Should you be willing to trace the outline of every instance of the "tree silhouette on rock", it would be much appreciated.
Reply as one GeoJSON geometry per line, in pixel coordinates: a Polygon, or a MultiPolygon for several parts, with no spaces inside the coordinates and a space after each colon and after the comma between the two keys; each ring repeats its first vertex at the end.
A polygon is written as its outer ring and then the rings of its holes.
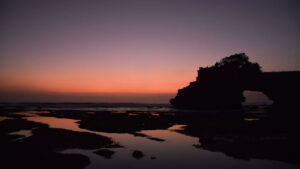
{"type": "Polygon", "coordinates": [[[198,71],[198,76],[195,82],[191,82],[190,85],[182,89],[178,90],[178,94],[175,98],[170,100],[171,104],[177,107],[182,108],[188,107],[189,108],[236,108],[241,107],[241,103],[245,100],[243,93],[244,88],[251,83],[251,79],[259,78],[262,72],[258,63],[254,63],[250,62],[248,56],[244,53],[238,53],[222,59],[214,65],[210,67],[202,68],[200,67],[198,71]]]}

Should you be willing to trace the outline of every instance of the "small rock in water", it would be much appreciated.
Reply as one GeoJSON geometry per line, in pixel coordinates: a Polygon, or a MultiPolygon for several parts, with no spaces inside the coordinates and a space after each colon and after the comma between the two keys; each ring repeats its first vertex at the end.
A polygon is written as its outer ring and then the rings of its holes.
{"type": "Polygon", "coordinates": [[[136,150],[132,153],[132,156],[137,159],[141,159],[143,156],[144,158],[144,156],[143,152],[136,150]]]}
{"type": "Polygon", "coordinates": [[[111,159],[112,155],[116,152],[106,149],[101,149],[94,152],[94,153],[98,155],[102,156],[107,159],[111,159]]]}

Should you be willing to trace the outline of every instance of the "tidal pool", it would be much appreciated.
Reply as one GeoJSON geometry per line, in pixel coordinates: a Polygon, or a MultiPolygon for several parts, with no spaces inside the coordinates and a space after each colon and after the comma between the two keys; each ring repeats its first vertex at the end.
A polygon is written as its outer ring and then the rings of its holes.
{"type": "Polygon", "coordinates": [[[249,159],[240,159],[229,156],[221,152],[217,152],[206,150],[201,148],[201,142],[199,142],[199,138],[178,132],[188,126],[185,124],[175,124],[170,127],[165,129],[147,130],[141,130],[135,134],[129,133],[124,133],[102,132],[85,129],[79,127],[80,120],[66,118],[48,117],[28,114],[30,115],[24,118],[30,121],[48,124],[50,128],[60,128],[80,132],[86,132],[104,136],[111,138],[116,143],[124,147],[108,148],[104,148],[114,152],[110,159],[104,158],[104,157],[94,153],[97,149],[93,150],[73,149],[67,149],[58,152],[67,154],[76,153],[85,155],[90,158],[91,164],[87,166],[88,169],[105,168],[250,168],[259,168],[272,169],[276,168],[280,169],[293,168],[299,168],[299,164],[292,164],[278,161],[257,159],[253,158],[249,159]],[[138,159],[132,156],[134,151],[141,151],[144,155],[138,159]]]}

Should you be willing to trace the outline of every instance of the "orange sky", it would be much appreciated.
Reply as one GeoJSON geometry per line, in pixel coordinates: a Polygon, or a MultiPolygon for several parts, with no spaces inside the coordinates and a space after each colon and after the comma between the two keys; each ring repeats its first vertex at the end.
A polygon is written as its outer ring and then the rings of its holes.
{"type": "MultiPolygon", "coordinates": [[[[117,0],[113,2],[109,1],[70,1],[66,0],[41,2],[32,0],[20,1],[4,2],[1,7],[0,52],[0,92],[64,93],[99,94],[117,93],[146,94],[175,94],[177,90],[186,86],[196,79],[198,67],[210,66],[224,57],[237,53],[244,52],[250,57],[250,61],[259,63],[264,71],[277,71],[300,70],[299,47],[300,28],[298,6],[292,1],[280,1],[271,4],[257,0],[247,2],[227,1],[171,1],[149,0],[129,1],[117,0]]],[[[7,94],[2,100],[13,95],[7,94]]],[[[16,94],[15,98],[20,100],[16,94]]]]}
{"type": "Polygon", "coordinates": [[[144,74],[144,72],[138,72],[130,74],[126,71],[120,73],[116,75],[108,74],[99,76],[91,73],[85,74],[84,72],[80,73],[69,73],[67,72],[55,74],[49,74],[41,73],[37,72],[33,74],[20,76],[14,76],[11,74],[7,77],[1,76],[1,84],[0,86],[1,90],[22,91],[41,91],[75,93],[174,93],[180,88],[184,87],[191,81],[195,79],[195,69],[194,73],[189,76],[185,76],[180,73],[169,74],[164,72],[154,72],[150,74],[144,74]]]}
{"type": "MultiPolygon", "coordinates": [[[[189,82],[195,80],[197,71],[197,66],[189,67],[183,64],[164,66],[169,64],[162,61],[155,64],[151,63],[144,63],[140,61],[134,61],[140,63],[133,63],[127,59],[123,60],[123,65],[119,63],[111,63],[112,61],[106,60],[101,63],[96,60],[88,63],[84,59],[71,60],[72,64],[61,62],[44,64],[41,66],[37,63],[26,65],[18,65],[13,69],[0,72],[0,90],[9,91],[35,91],[54,92],[77,93],[175,93],[179,89],[189,84],[189,82]]],[[[67,50],[64,54],[68,54],[67,50]]],[[[117,55],[122,55],[118,53],[117,55]]]]}

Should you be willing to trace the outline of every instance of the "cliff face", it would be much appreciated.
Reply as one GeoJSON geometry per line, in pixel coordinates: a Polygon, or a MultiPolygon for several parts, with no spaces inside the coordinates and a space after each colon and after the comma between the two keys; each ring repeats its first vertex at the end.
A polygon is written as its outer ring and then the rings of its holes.
{"type": "Polygon", "coordinates": [[[248,57],[243,53],[237,54],[224,58],[213,66],[205,68],[200,68],[198,71],[198,75],[195,81],[190,83],[190,85],[182,89],[179,89],[176,97],[170,100],[171,104],[179,108],[237,108],[241,107],[241,103],[245,101],[243,94],[244,90],[260,91],[267,95],[277,105],[284,105],[297,104],[300,100],[299,96],[300,76],[300,72],[261,72],[260,67],[257,63],[253,63],[249,62],[248,57]]]}

